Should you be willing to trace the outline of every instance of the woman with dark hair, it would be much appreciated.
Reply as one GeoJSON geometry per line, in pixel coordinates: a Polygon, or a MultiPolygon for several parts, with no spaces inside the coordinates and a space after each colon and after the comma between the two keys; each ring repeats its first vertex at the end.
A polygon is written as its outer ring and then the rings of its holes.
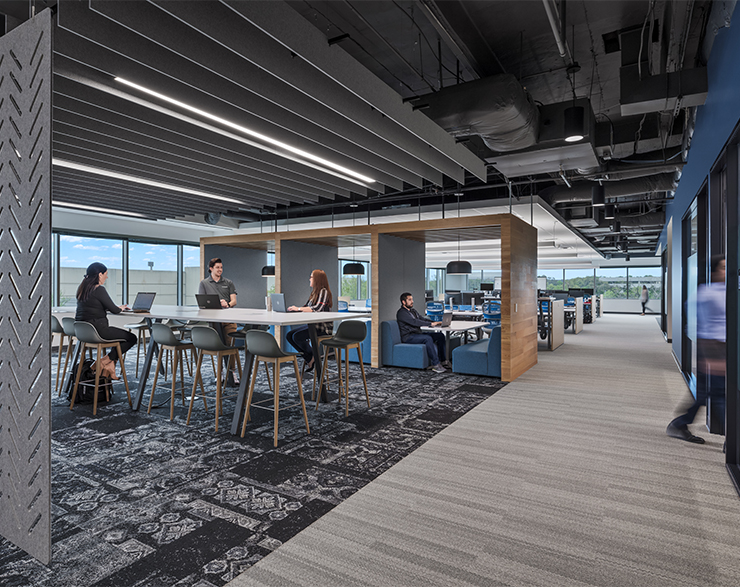
{"type": "MultiPolygon", "coordinates": [[[[288,311],[316,312],[331,311],[333,302],[332,295],[326,274],[323,270],[313,270],[309,281],[312,291],[304,307],[289,306],[288,311]]],[[[307,324],[287,332],[286,338],[290,344],[300,351],[304,360],[307,364],[307,371],[313,371],[314,361],[307,324]]],[[[332,334],[334,322],[316,323],[317,335],[322,336],[332,334]]]]}
{"type": "MultiPolygon", "coordinates": [[[[105,289],[104,284],[108,277],[107,267],[103,263],[95,262],[88,267],[85,275],[76,293],[77,305],[75,320],[88,322],[94,325],[99,335],[105,340],[122,340],[120,344],[122,353],[126,353],[137,341],[137,337],[132,332],[118,328],[109,326],[106,312],[118,314],[128,306],[116,306],[105,289]]],[[[117,351],[114,347],[107,356],[99,358],[103,374],[113,379],[120,379],[116,376],[115,363],[119,357],[117,351]]]]}

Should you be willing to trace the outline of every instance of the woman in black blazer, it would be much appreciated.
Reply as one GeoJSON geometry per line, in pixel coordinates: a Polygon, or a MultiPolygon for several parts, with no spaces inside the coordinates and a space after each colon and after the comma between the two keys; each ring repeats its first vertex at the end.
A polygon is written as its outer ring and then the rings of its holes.
{"type": "MultiPolygon", "coordinates": [[[[77,306],[75,320],[87,322],[93,324],[102,338],[108,340],[123,340],[120,344],[122,353],[126,353],[137,341],[136,335],[129,331],[110,326],[107,317],[107,311],[118,315],[123,309],[128,309],[127,305],[118,306],[114,304],[106,290],[104,284],[108,277],[107,267],[103,263],[95,262],[89,266],[76,294],[77,306]]],[[[113,379],[120,379],[116,374],[115,365],[118,355],[117,349],[113,348],[107,356],[102,357],[102,370],[105,375],[113,379]]]]}

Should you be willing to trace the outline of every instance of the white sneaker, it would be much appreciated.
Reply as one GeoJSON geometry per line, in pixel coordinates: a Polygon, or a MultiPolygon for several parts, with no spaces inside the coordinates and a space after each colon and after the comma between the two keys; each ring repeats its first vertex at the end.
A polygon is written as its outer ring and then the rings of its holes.
{"type": "Polygon", "coordinates": [[[447,371],[446,370],[441,364],[437,364],[431,369],[436,373],[444,373],[447,371]]]}

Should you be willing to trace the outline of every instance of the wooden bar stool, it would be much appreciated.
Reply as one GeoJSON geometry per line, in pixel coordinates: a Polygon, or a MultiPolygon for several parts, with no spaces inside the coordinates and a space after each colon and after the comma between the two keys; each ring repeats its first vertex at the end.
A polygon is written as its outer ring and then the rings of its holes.
{"type": "MultiPolygon", "coordinates": [[[[348,320],[341,322],[334,336],[327,340],[320,342],[324,348],[324,364],[326,364],[329,351],[332,348],[337,355],[337,360],[339,376],[339,401],[341,405],[342,393],[345,398],[345,416],[348,416],[348,395],[349,373],[349,350],[353,348],[357,350],[368,407],[370,407],[369,397],[361,349],[361,344],[365,339],[367,331],[365,322],[354,320],[348,320]],[[341,362],[341,355],[343,349],[345,354],[345,372],[344,381],[342,381],[341,362]]],[[[326,368],[322,372],[320,388],[324,381],[324,376],[326,368]]],[[[316,410],[319,405],[319,398],[316,399],[316,410]]]]}
{"type": "MultiPolygon", "coordinates": [[[[236,340],[243,340],[244,344],[245,356],[247,351],[246,339],[246,335],[248,331],[254,328],[260,329],[261,328],[248,325],[245,325],[241,328],[234,332],[230,335],[232,339],[232,344],[236,345],[236,340]]],[[[265,362],[265,369],[267,377],[268,385],[270,391],[272,391],[272,387],[269,370],[265,362]]]]}
{"type": "MultiPolygon", "coordinates": [[[[270,408],[259,404],[269,400],[264,400],[260,402],[255,402],[255,407],[274,411],[274,447],[278,446],[278,433],[280,366],[284,363],[292,361],[298,386],[298,391],[307,431],[310,435],[309,426],[297,360],[297,354],[283,352],[278,345],[273,335],[268,332],[259,330],[251,330],[247,332],[246,341],[248,349],[253,355],[256,362],[252,373],[256,373],[260,361],[273,364],[274,381],[273,385],[274,407],[270,408]]],[[[244,437],[247,423],[250,418],[250,409],[252,401],[256,378],[251,376],[247,404],[242,425],[241,436],[244,437]]],[[[293,407],[300,404],[292,404],[283,408],[293,407]]]]}
{"type": "MultiPolygon", "coordinates": [[[[56,316],[52,315],[51,318],[52,323],[51,328],[52,338],[55,334],[59,335],[58,354],[58,362],[55,387],[61,396],[60,382],[60,378],[62,367],[62,356],[64,348],[66,334],[62,325],[56,316]]],[[[65,380],[62,376],[62,382],[65,380]]]]}
{"type": "Polygon", "coordinates": [[[147,343],[147,334],[148,326],[146,320],[142,320],[141,322],[127,324],[123,327],[137,334],[137,348],[136,369],[135,373],[137,378],[139,374],[139,363],[142,344],[146,353],[147,343]]]}
{"type": "Polygon", "coordinates": [[[183,340],[178,338],[170,327],[161,323],[154,323],[152,326],[152,338],[159,347],[158,359],[147,412],[150,413],[152,407],[154,395],[157,386],[157,382],[164,351],[172,351],[172,378],[170,408],[170,420],[174,420],[174,408],[177,379],[177,366],[180,365],[180,388],[183,406],[185,406],[185,395],[184,372],[183,364],[184,360],[184,353],[189,350],[192,352],[196,349],[190,340],[183,340]]]}
{"type": "Polygon", "coordinates": [[[202,380],[201,369],[204,354],[216,358],[217,371],[216,376],[217,387],[216,392],[215,425],[216,432],[218,433],[219,417],[222,406],[222,378],[223,358],[235,356],[240,378],[242,374],[241,364],[238,348],[225,345],[222,341],[216,330],[208,326],[193,326],[191,333],[192,343],[197,351],[197,357],[196,370],[186,424],[189,424],[196,393],[197,383],[201,382],[201,394],[206,411],[207,409],[206,398],[202,380]]]}
{"type": "MultiPolygon", "coordinates": [[[[93,414],[96,415],[100,375],[102,370],[102,363],[103,351],[108,348],[116,348],[121,366],[121,370],[130,407],[132,402],[127,380],[124,361],[120,345],[121,340],[108,340],[101,338],[94,325],[87,322],[75,321],[74,324],[76,337],[82,346],[80,354],[80,358],[70,406],[70,410],[73,409],[79,383],[84,363],[84,352],[86,348],[96,348],[96,364],[93,409],[93,414]]],[[[107,399],[110,399],[106,392],[107,399]]]]}
{"type": "MultiPolygon", "coordinates": [[[[58,390],[58,395],[61,396],[66,378],[66,373],[70,357],[73,356],[74,348],[74,343],[76,339],[74,324],[75,320],[71,317],[64,317],[62,320],[62,327],[65,334],[68,338],[68,342],[62,374],[62,386],[58,390]]],[[[82,353],[79,355],[84,358],[84,354],[82,353]]]]}

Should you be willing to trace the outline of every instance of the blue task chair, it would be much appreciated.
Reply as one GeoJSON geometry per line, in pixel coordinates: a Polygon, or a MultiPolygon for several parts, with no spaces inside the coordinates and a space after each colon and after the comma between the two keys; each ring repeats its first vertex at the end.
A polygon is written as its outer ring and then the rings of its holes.
{"type": "Polygon", "coordinates": [[[337,303],[337,311],[340,312],[348,312],[349,310],[349,305],[347,301],[343,300],[339,300],[337,303]]]}
{"type": "Polygon", "coordinates": [[[489,327],[500,326],[501,318],[501,301],[490,301],[483,304],[482,307],[484,321],[488,322],[489,327]]]}
{"type": "Polygon", "coordinates": [[[426,313],[429,318],[434,322],[438,322],[442,320],[445,308],[443,302],[426,302],[426,313]]]}

